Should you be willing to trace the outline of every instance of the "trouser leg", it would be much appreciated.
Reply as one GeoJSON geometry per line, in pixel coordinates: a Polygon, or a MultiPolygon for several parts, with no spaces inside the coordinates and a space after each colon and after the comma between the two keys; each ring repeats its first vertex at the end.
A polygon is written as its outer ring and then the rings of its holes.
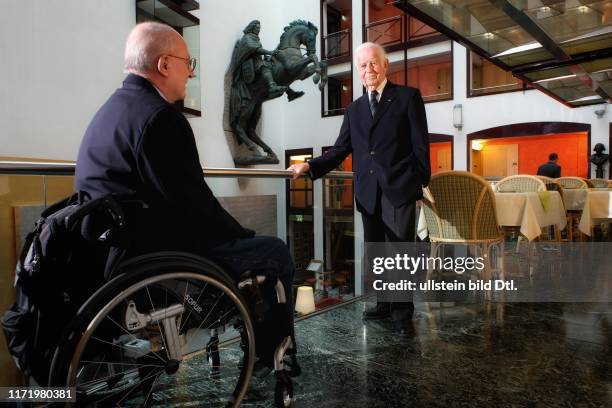
{"type": "Polygon", "coordinates": [[[237,281],[244,272],[249,271],[254,275],[263,275],[267,276],[266,283],[262,287],[262,295],[268,307],[264,314],[262,323],[256,325],[256,334],[258,346],[257,354],[262,358],[271,358],[280,338],[290,334],[294,339],[293,314],[293,302],[292,285],[294,272],[293,263],[287,247],[283,241],[275,237],[257,236],[252,238],[239,240],[219,246],[209,251],[208,256],[225,267],[230,275],[237,281]],[[283,285],[286,297],[286,305],[278,305],[274,288],[277,278],[283,285]],[[285,322],[278,322],[279,318],[285,322]]]}

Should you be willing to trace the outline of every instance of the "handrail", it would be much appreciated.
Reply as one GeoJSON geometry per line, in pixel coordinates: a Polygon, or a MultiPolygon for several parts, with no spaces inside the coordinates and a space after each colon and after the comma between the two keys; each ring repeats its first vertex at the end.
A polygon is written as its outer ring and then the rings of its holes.
{"type": "MultiPolygon", "coordinates": [[[[0,174],[42,175],[74,175],[76,166],[74,162],[59,163],[55,162],[38,162],[16,161],[0,161],[0,174]]],[[[268,169],[234,168],[210,167],[206,167],[202,169],[205,177],[237,177],[260,178],[275,178],[286,179],[291,178],[292,173],[286,170],[268,169]]],[[[351,179],[353,176],[353,172],[341,171],[332,171],[323,177],[334,179],[351,179]]]]}
{"type": "Polygon", "coordinates": [[[328,33],[328,34],[323,36],[324,39],[326,39],[333,36],[337,36],[340,34],[347,34],[351,31],[348,29],[344,29],[336,32],[328,33]]]}
{"type": "Polygon", "coordinates": [[[373,26],[379,25],[390,22],[396,20],[400,20],[402,19],[402,15],[397,15],[399,16],[394,16],[371,22],[365,24],[365,28],[369,28],[373,26]]]}

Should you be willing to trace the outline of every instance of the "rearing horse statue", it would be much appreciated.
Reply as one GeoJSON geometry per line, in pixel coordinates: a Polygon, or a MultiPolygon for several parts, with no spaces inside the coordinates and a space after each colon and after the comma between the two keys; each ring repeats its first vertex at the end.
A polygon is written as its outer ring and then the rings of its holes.
{"type": "Polygon", "coordinates": [[[327,66],[325,62],[320,62],[316,55],[316,38],[318,30],[312,23],[301,20],[295,20],[285,27],[278,46],[274,51],[268,51],[263,48],[259,39],[260,23],[254,19],[244,30],[244,35],[235,45],[232,57],[232,82],[230,100],[230,125],[238,144],[246,144],[249,152],[234,158],[235,165],[264,164],[279,164],[278,157],[267,144],[262,141],[256,130],[261,114],[261,106],[263,102],[286,94],[289,101],[301,97],[305,92],[297,92],[289,87],[292,82],[313,76],[313,81],[322,91],[327,81],[327,66]]]}

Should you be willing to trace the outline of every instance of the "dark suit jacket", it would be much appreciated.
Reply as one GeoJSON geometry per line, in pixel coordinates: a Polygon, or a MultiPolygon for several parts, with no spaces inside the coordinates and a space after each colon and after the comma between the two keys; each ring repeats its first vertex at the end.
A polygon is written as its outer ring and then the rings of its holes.
{"type": "Polygon", "coordinates": [[[554,162],[550,161],[538,167],[537,175],[546,176],[546,177],[555,178],[561,177],[561,167],[554,162]]]}
{"type": "Polygon", "coordinates": [[[347,108],[339,135],[332,149],[321,156],[310,160],[311,174],[314,179],[322,176],[336,167],[351,153],[353,153],[353,170],[355,174],[355,194],[359,209],[372,214],[376,207],[378,186],[392,205],[398,207],[422,197],[422,187],[428,184],[430,176],[429,142],[426,115],[423,101],[418,89],[400,86],[387,82],[382,94],[375,117],[371,116],[367,92],[347,108]]]}
{"type": "Polygon", "coordinates": [[[88,192],[95,198],[111,193],[123,195],[133,195],[145,201],[150,207],[145,218],[138,225],[139,235],[157,249],[177,249],[196,252],[238,238],[251,236],[252,232],[242,228],[239,223],[223,209],[205,182],[193,133],[188,121],[175,107],[164,100],[150,82],[139,76],[131,74],[125,78],[122,87],[115,92],[96,114],[87,129],[80,147],[76,169],[76,189],[88,192]]]}

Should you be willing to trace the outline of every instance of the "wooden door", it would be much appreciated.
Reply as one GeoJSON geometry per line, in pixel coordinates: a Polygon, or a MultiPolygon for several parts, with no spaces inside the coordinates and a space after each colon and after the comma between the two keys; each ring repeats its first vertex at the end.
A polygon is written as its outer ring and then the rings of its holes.
{"type": "Polygon", "coordinates": [[[451,171],[451,147],[446,147],[441,149],[437,153],[437,172],[446,171],[451,171]]]}
{"type": "Polygon", "coordinates": [[[505,145],[485,145],[482,151],[482,175],[485,177],[504,177],[518,174],[518,144],[509,144],[505,145]]]}

